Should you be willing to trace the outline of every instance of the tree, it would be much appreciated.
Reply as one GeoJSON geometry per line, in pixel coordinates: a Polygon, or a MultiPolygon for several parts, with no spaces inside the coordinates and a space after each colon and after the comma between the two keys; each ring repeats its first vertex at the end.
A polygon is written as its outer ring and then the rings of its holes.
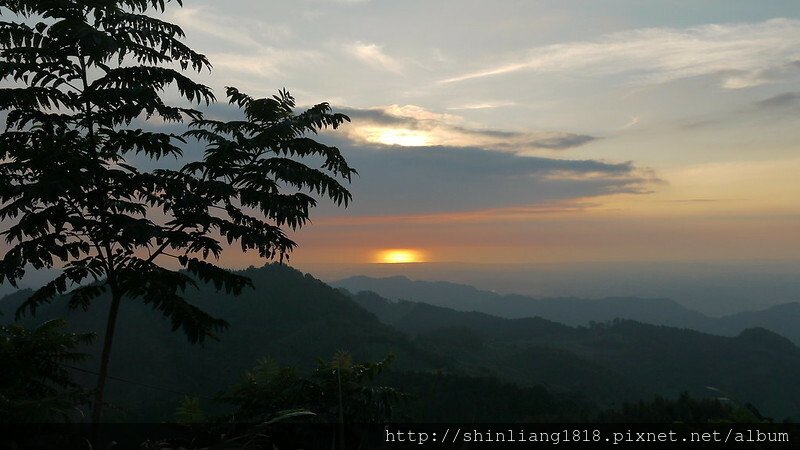
{"type": "Polygon", "coordinates": [[[407,396],[397,389],[378,383],[378,378],[389,366],[394,358],[391,354],[377,363],[355,363],[349,353],[337,352],[330,361],[319,359],[317,366],[308,376],[294,368],[281,366],[272,359],[262,359],[250,370],[225,394],[217,397],[215,401],[234,407],[233,413],[218,417],[209,417],[204,411],[198,398],[186,397],[177,408],[176,417],[179,423],[190,425],[194,432],[190,442],[196,446],[250,448],[284,448],[283,444],[301,448],[316,448],[332,446],[332,438],[337,438],[335,448],[347,448],[346,443],[355,448],[371,448],[367,444],[369,435],[362,427],[366,424],[383,424],[395,418],[395,407],[407,396]],[[306,424],[302,428],[293,430],[291,424],[306,424]]]}
{"type": "Polygon", "coordinates": [[[88,344],[94,339],[94,335],[69,333],[62,331],[66,324],[63,320],[51,320],[31,330],[20,325],[0,326],[0,365],[4,368],[0,373],[0,422],[18,422],[38,423],[59,420],[69,420],[78,405],[85,404],[88,397],[86,392],[72,380],[65,364],[71,364],[83,361],[87,355],[75,351],[76,347],[82,344],[88,344]]]}
{"type": "Polygon", "coordinates": [[[209,60],[183,43],[184,31],[147,13],[163,13],[169,0],[3,0],[0,5],[20,20],[0,22],[0,79],[14,81],[14,87],[0,89],[0,111],[7,111],[5,131],[0,135],[0,219],[5,229],[0,233],[11,247],[0,261],[0,281],[15,285],[27,269],[60,268],[60,275],[36,291],[17,311],[18,317],[69,291],[68,306],[87,310],[95,300],[108,299],[109,306],[92,417],[94,423],[101,420],[104,387],[120,302],[124,297],[141,300],[171,319],[173,330],[182,329],[191,342],[201,342],[228,325],[187,302],[184,294],[199,280],[236,294],[250,285],[249,280],[215,265],[227,242],[269,259],[286,257],[296,245],[284,232],[305,225],[317,195],[346,207],[352,196],[338,180],[350,180],[353,172],[337,148],[321,144],[305,135],[330,127],[334,129],[350,118],[333,112],[326,102],[296,114],[294,99],[284,90],[272,98],[254,99],[233,88],[226,89],[229,100],[243,111],[243,119],[229,122],[207,120],[191,105],[216,101],[211,89],[190,79],[183,72],[210,70],[209,60]],[[182,144],[195,137],[208,144],[202,160],[188,163],[180,169],[141,170],[129,161],[134,154],[156,161],[183,157],[182,144]],[[159,122],[180,123],[190,119],[192,129],[182,134],[169,133],[159,122]],[[182,99],[178,106],[166,104],[161,96],[167,88],[175,88],[182,99]],[[318,169],[301,162],[310,156],[322,164],[318,169]]]}
{"type": "Polygon", "coordinates": [[[303,377],[293,368],[280,366],[272,359],[261,359],[252,370],[245,373],[243,379],[221,400],[237,406],[235,415],[239,420],[249,423],[259,423],[271,420],[276,416],[290,411],[307,410],[315,414],[314,420],[324,423],[359,423],[382,423],[393,418],[394,408],[404,396],[398,389],[374,383],[380,374],[389,367],[395,357],[390,354],[380,362],[355,363],[349,353],[337,352],[330,361],[319,359],[316,369],[307,377],[303,377]]]}

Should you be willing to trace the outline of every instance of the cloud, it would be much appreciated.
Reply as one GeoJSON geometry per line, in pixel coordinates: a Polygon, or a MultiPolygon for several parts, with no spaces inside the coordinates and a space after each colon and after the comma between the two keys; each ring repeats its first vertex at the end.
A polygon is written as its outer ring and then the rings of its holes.
{"type": "Polygon", "coordinates": [[[338,144],[351,165],[361,174],[353,180],[352,189],[355,201],[347,215],[418,215],[515,208],[519,211],[535,211],[552,204],[579,200],[585,203],[590,198],[619,193],[641,194],[650,192],[655,184],[661,182],[648,170],[640,168],[631,162],[614,163],[588,159],[562,159],[526,156],[489,150],[477,147],[454,147],[440,146],[407,148],[395,146],[343,143],[338,144]]]}
{"type": "Polygon", "coordinates": [[[474,103],[461,105],[457,106],[449,107],[448,110],[469,110],[492,109],[506,107],[511,106],[515,106],[517,102],[484,102],[480,103],[474,103]]]}
{"type": "Polygon", "coordinates": [[[764,22],[717,25],[713,24],[684,29],[666,28],[652,28],[613,33],[591,41],[582,41],[535,47],[516,57],[493,66],[443,79],[440,83],[452,83],[524,71],[544,73],[579,73],[586,76],[625,75],[639,82],[660,83],[690,77],[709,75],[719,76],[723,87],[729,89],[750,87],[780,79],[800,57],[800,20],[773,19],[764,22]]]}
{"type": "Polygon", "coordinates": [[[403,66],[398,60],[386,54],[381,47],[373,43],[364,43],[359,41],[345,45],[344,49],[346,53],[374,68],[394,73],[402,73],[403,66]]]}
{"type": "Polygon", "coordinates": [[[271,48],[262,48],[257,51],[244,54],[228,53],[210,53],[209,57],[213,64],[215,69],[227,69],[231,71],[252,75],[263,76],[285,75],[286,67],[296,66],[306,63],[319,61],[321,55],[313,51],[299,51],[295,50],[289,51],[271,48]]]}
{"type": "Polygon", "coordinates": [[[572,199],[559,201],[547,202],[530,206],[515,206],[503,208],[492,208],[450,212],[420,213],[422,214],[374,215],[358,216],[346,215],[322,218],[314,223],[318,225],[328,226],[335,225],[390,225],[407,224],[411,225],[432,224],[443,224],[452,225],[456,223],[496,223],[500,220],[507,222],[518,220],[528,221],[533,217],[539,217],[563,214],[584,212],[600,206],[600,204],[586,201],[572,199]]]}
{"type": "Polygon", "coordinates": [[[677,127],[683,130],[696,130],[713,127],[717,126],[723,123],[723,119],[719,118],[691,118],[689,119],[680,120],[676,122],[677,127]]]}
{"type": "Polygon", "coordinates": [[[354,123],[342,130],[355,142],[368,143],[391,144],[407,146],[430,146],[435,145],[461,147],[473,146],[488,147],[500,150],[516,152],[528,150],[564,150],[589,143],[599,138],[592,136],[559,131],[545,131],[523,132],[482,128],[466,125],[463,118],[452,114],[431,112],[415,105],[391,105],[386,107],[365,109],[345,108],[337,109],[350,116],[354,123]]]}
{"type": "MultiPolygon", "coordinates": [[[[638,166],[631,161],[611,162],[593,159],[572,159],[529,155],[517,152],[500,152],[491,147],[434,145],[414,147],[406,147],[353,140],[340,129],[335,132],[322,134],[317,138],[322,142],[339,147],[344,157],[359,173],[349,186],[355,201],[345,212],[322,200],[314,218],[346,216],[438,216],[417,219],[427,221],[441,220],[444,213],[457,213],[460,221],[489,221],[493,217],[506,219],[550,212],[583,210],[601,201],[599,197],[616,194],[648,194],[662,182],[651,170],[638,166]]],[[[366,118],[390,126],[426,126],[427,122],[454,124],[461,120],[456,116],[432,112],[412,106],[376,109],[355,109],[345,110],[355,121],[366,118]]],[[[173,168],[202,157],[203,145],[190,140],[180,161],[164,161],[156,165],[174,164],[173,168]]],[[[224,120],[235,120],[240,113],[234,106],[217,103],[208,109],[208,117],[224,120]]],[[[143,170],[156,168],[152,162],[141,156],[133,156],[129,162],[143,170]]],[[[486,135],[496,139],[514,136],[514,132],[488,130],[486,135]]],[[[574,143],[561,142],[551,137],[547,144],[555,147],[574,143]]],[[[171,131],[175,124],[162,124],[166,131],[171,131]]],[[[323,162],[313,158],[308,163],[314,166],[323,162]]]]}
{"type": "Polygon", "coordinates": [[[782,110],[789,109],[795,109],[800,107],[800,92],[785,92],[760,101],[756,102],[756,108],[764,110],[774,110],[778,109],[782,110]]]}
{"type": "Polygon", "coordinates": [[[680,199],[662,200],[662,202],[679,203],[716,203],[721,201],[720,199],[706,198],[690,198],[688,199],[680,199]]]}
{"type": "Polygon", "coordinates": [[[538,148],[543,148],[555,150],[560,150],[579,146],[595,140],[597,138],[586,135],[579,135],[567,133],[556,133],[548,137],[542,136],[529,142],[531,143],[531,145],[538,148]]]}
{"type": "MultiPolygon", "coordinates": [[[[413,216],[402,220],[444,221],[442,214],[457,213],[458,220],[470,222],[487,222],[493,217],[505,220],[558,211],[580,211],[601,202],[599,197],[615,194],[647,194],[661,182],[652,172],[629,161],[613,162],[591,159],[574,159],[526,155],[513,152],[500,152],[487,147],[434,145],[417,147],[406,147],[355,141],[340,131],[322,134],[318,140],[338,147],[351,166],[359,171],[350,186],[355,201],[347,211],[342,211],[322,200],[314,218],[346,216],[413,216]]],[[[412,107],[397,107],[408,115],[399,119],[385,110],[349,110],[348,114],[369,117],[393,126],[403,119],[410,128],[425,120],[442,122],[458,120],[446,114],[439,114],[412,107]]],[[[203,145],[190,140],[180,161],[166,161],[156,164],[141,156],[134,156],[128,161],[143,170],[149,170],[167,163],[178,169],[183,163],[201,158],[203,145]]],[[[224,120],[235,120],[239,113],[232,105],[217,104],[208,109],[208,117],[224,120]]],[[[488,132],[494,136],[505,136],[509,131],[488,132]]],[[[322,164],[319,160],[308,160],[311,165],[322,164]]],[[[175,124],[163,124],[168,132],[175,124]]],[[[554,146],[563,144],[550,142],[554,146]]]]}
{"type": "Polygon", "coordinates": [[[633,127],[639,124],[640,122],[640,117],[638,116],[633,116],[628,122],[621,127],[621,129],[628,129],[633,127]]]}
{"type": "Polygon", "coordinates": [[[311,3],[328,3],[345,4],[352,5],[359,4],[368,3],[371,1],[369,0],[307,0],[311,3]]]}
{"type": "Polygon", "coordinates": [[[246,47],[255,48],[269,47],[265,42],[284,42],[295,34],[289,25],[277,23],[266,23],[260,20],[249,20],[240,16],[234,17],[228,16],[218,10],[206,7],[184,7],[169,11],[168,20],[178,24],[185,30],[189,30],[193,33],[203,33],[217,38],[217,43],[222,42],[230,44],[236,48],[246,47]]]}
{"type": "Polygon", "coordinates": [[[319,51],[290,48],[285,45],[294,35],[293,29],[284,24],[268,24],[260,21],[228,16],[215,9],[204,7],[184,7],[170,12],[169,20],[177,24],[194,35],[198,34],[213,38],[213,51],[207,52],[215,70],[226,70],[233,73],[258,76],[286,76],[287,69],[319,62],[324,57],[319,51]]]}

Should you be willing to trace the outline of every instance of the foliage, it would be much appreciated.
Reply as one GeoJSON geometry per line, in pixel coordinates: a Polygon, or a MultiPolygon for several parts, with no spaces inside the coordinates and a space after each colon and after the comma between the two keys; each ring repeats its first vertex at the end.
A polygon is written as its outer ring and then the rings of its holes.
{"type": "Polygon", "coordinates": [[[0,422],[45,422],[67,420],[81,414],[79,406],[87,402],[89,396],[71,378],[66,364],[74,364],[83,361],[85,355],[76,351],[77,346],[90,344],[94,336],[89,334],[64,333],[66,322],[62,320],[50,320],[33,329],[29,329],[19,325],[0,326],[0,365],[3,369],[0,373],[0,422]]]}
{"type": "Polygon", "coordinates": [[[676,400],[670,400],[660,396],[656,396],[650,401],[641,400],[637,402],[623,404],[619,409],[604,411],[598,414],[598,421],[602,422],[623,423],[673,423],[677,422],[694,424],[730,422],[739,423],[750,423],[769,422],[773,420],[765,418],[750,404],[740,405],[727,399],[707,398],[691,398],[687,392],[683,392],[676,400]]]}
{"type": "Polygon", "coordinates": [[[0,89],[0,112],[7,112],[5,129],[0,135],[0,220],[9,226],[0,233],[11,247],[0,261],[0,282],[15,285],[28,269],[59,268],[60,275],[34,292],[17,311],[18,317],[69,291],[69,308],[88,310],[95,299],[110,293],[111,301],[100,365],[96,404],[100,405],[121,298],[137,298],[170,319],[173,330],[182,329],[191,342],[203,342],[228,325],[186,300],[185,292],[199,281],[213,283],[216,289],[237,295],[252,282],[214,264],[227,245],[236,244],[265,258],[286,258],[296,245],[284,231],[304,226],[317,197],[329,198],[337,205],[347,205],[352,195],[337,179],[349,180],[354,173],[338,150],[305,136],[350,120],[346,115],[334,114],[325,102],[297,114],[295,101],[286,90],[271,98],[255,99],[229,86],[227,99],[242,110],[244,119],[226,122],[205,119],[199,110],[187,107],[216,101],[212,90],[183,74],[212,68],[208,58],[183,44],[183,29],[152,16],[164,12],[167,0],[19,0],[0,2],[0,7],[20,20],[0,22],[0,79],[13,85],[0,89]],[[168,158],[184,159],[182,144],[193,138],[207,144],[203,158],[173,170],[163,161],[168,158]],[[181,100],[175,105],[167,104],[162,96],[168,88],[176,90],[181,100]],[[191,129],[179,135],[165,130],[188,119],[191,129]],[[150,171],[137,168],[136,160],[146,159],[159,168],[150,171]],[[315,169],[302,161],[312,159],[322,165],[315,169]]]}
{"type": "Polygon", "coordinates": [[[395,409],[395,420],[402,422],[441,423],[505,423],[528,422],[544,423],[549,422],[588,422],[594,417],[594,408],[581,394],[569,394],[549,389],[539,385],[520,385],[502,381],[497,378],[485,376],[469,376],[456,372],[393,371],[387,374],[384,383],[406,393],[405,400],[395,409]]]}
{"type": "Polygon", "coordinates": [[[176,409],[175,413],[175,417],[178,423],[186,424],[203,423],[206,421],[206,415],[202,408],[199,397],[185,396],[176,409]]]}
{"type": "Polygon", "coordinates": [[[234,448],[282,448],[285,443],[300,448],[328,446],[336,439],[336,448],[349,448],[346,443],[364,442],[365,436],[362,428],[364,424],[384,424],[392,419],[394,407],[404,396],[394,388],[375,384],[375,379],[393,359],[392,355],[377,363],[354,363],[350,354],[338,351],[330,361],[318,360],[318,366],[306,377],[295,368],[282,366],[270,358],[262,359],[243,375],[242,379],[217,401],[235,407],[232,413],[209,421],[197,397],[184,397],[176,410],[176,421],[189,426],[190,440],[172,440],[158,443],[157,448],[173,447],[234,448]]]}
{"type": "Polygon", "coordinates": [[[215,99],[211,89],[187,78],[174,65],[195,70],[210,69],[210,61],[181,42],[184,32],[178,27],[145,14],[150,9],[163,12],[164,1],[92,1],[2,2],[9,12],[40,23],[8,22],[0,23],[1,78],[25,86],[0,89],[0,110],[8,111],[6,131],[0,137],[0,219],[17,221],[1,234],[15,244],[0,263],[0,281],[17,282],[29,264],[35,269],[63,265],[63,274],[37,291],[20,311],[31,310],[86,279],[96,282],[72,291],[70,306],[87,309],[93,299],[109,289],[120,295],[139,297],[172,319],[174,328],[183,328],[191,341],[201,341],[224,325],[186,302],[179,293],[193,282],[190,274],[235,294],[249,282],[204,260],[224,250],[218,237],[269,258],[286,255],[295,246],[280,226],[302,227],[316,201],[303,190],[330,197],[336,204],[347,204],[350,194],[334,177],[353,174],[338,150],[303,136],[328,127],[337,128],[348,117],[333,113],[324,102],[296,115],[294,100],[285,90],[270,99],[254,99],[230,87],[227,97],[244,111],[245,120],[224,122],[203,119],[199,110],[164,104],[160,93],[172,85],[186,101],[209,103],[215,99]],[[188,163],[182,170],[158,169],[147,173],[127,162],[132,154],[156,160],[184,156],[180,145],[189,136],[209,143],[203,161],[188,163]],[[143,118],[178,123],[189,117],[193,128],[182,136],[162,131],[143,118]],[[290,157],[323,156],[323,167],[316,170],[290,157]],[[159,264],[159,257],[173,257],[188,273],[168,269],[159,264]],[[285,192],[282,186],[294,187],[298,192],[285,192]],[[254,209],[268,221],[249,213],[254,209]]]}
{"type": "Polygon", "coordinates": [[[240,383],[234,386],[231,391],[223,400],[236,406],[235,418],[244,422],[264,422],[290,411],[307,410],[314,414],[314,421],[326,423],[378,423],[386,421],[392,417],[394,407],[404,396],[394,388],[374,384],[375,378],[392,362],[392,355],[377,363],[354,363],[348,353],[338,351],[330,361],[319,360],[316,369],[307,377],[300,376],[297,369],[279,366],[273,359],[262,359],[253,370],[247,372],[240,383]]]}

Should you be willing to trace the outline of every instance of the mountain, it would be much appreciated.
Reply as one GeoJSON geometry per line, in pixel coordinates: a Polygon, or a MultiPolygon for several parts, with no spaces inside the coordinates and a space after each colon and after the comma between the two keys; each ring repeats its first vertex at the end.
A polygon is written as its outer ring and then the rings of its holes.
{"type": "MultiPolygon", "coordinates": [[[[202,401],[231,385],[260,358],[270,356],[282,364],[310,369],[318,358],[329,358],[337,350],[347,350],[358,360],[380,360],[390,351],[397,356],[389,376],[419,399],[431,396],[431,404],[440,404],[446,398],[471,399],[486,405],[483,416],[476,410],[467,413],[478,420],[524,420],[547,412],[532,405],[568,405],[564,398],[582,398],[579,410],[589,405],[605,408],[658,394],[675,398],[683,390],[700,397],[717,396],[706,387],[712,386],[741,401],[753,403],[766,414],[777,417],[800,416],[800,350],[789,341],[764,329],[750,329],[734,337],[714,336],[693,331],[626,321],[599,324],[589,327],[574,327],[539,318],[506,319],[479,312],[466,312],[418,302],[393,302],[370,292],[349,296],[310,276],[277,264],[240,272],[252,279],[256,287],[235,298],[204,286],[188,296],[194,304],[230,322],[230,328],[203,346],[191,346],[180,332],[172,332],[170,322],[138,301],[123,301],[111,363],[108,398],[114,403],[118,421],[166,420],[184,395],[201,396],[202,401]],[[528,398],[526,410],[509,415],[513,408],[499,404],[517,396],[528,398]]],[[[102,332],[107,312],[102,298],[88,312],[67,310],[61,298],[40,309],[37,317],[23,319],[30,325],[52,317],[67,316],[73,330],[102,332]]],[[[14,310],[26,293],[0,299],[1,321],[12,320],[14,310]]],[[[561,417],[578,417],[573,412],[550,410],[561,417]]],[[[92,371],[98,364],[92,359],[82,369],[92,371]]],[[[93,376],[86,375],[82,381],[91,387],[93,376]]],[[[98,346],[88,350],[96,359],[98,346]]]]}
{"type": "Polygon", "coordinates": [[[775,306],[759,311],[751,311],[743,312],[723,317],[717,320],[715,324],[720,332],[724,334],[732,334],[737,332],[746,328],[759,327],[765,328],[787,337],[797,344],[800,344],[800,302],[793,302],[775,306]]]}
{"type": "Polygon", "coordinates": [[[372,291],[391,300],[405,300],[422,302],[463,311],[478,311],[506,318],[542,317],[547,319],[574,326],[586,325],[591,321],[602,322],[619,318],[624,318],[662,325],[681,326],[687,323],[702,324],[710,320],[707,316],[689,309],[671,300],[665,299],[611,298],[592,300],[569,297],[541,299],[516,294],[502,295],[494,292],[480,290],[471,286],[441,281],[414,281],[402,276],[382,278],[374,278],[362,276],[355,276],[330,283],[333,286],[343,288],[351,292],[372,291]]]}
{"type": "Polygon", "coordinates": [[[468,311],[473,310],[498,299],[503,296],[493,292],[480,290],[472,286],[442,281],[416,281],[403,276],[376,278],[365,276],[354,276],[329,283],[334,287],[344,288],[354,293],[365,291],[371,291],[391,300],[404,300],[427,303],[432,305],[468,311]]]}
{"type": "MultiPolygon", "coordinates": [[[[373,315],[342,294],[318,280],[287,267],[275,264],[238,272],[251,278],[256,289],[247,289],[238,297],[218,293],[210,287],[204,287],[189,295],[191,302],[214,316],[227,320],[231,326],[219,335],[219,341],[208,341],[202,345],[190,345],[181,331],[172,332],[171,322],[139,301],[122,301],[109,370],[111,376],[161,388],[155,391],[111,379],[107,397],[114,403],[125,405],[127,421],[169,417],[184,394],[211,396],[234,383],[261,358],[271,357],[283,364],[308,369],[316,365],[317,358],[330,358],[337,350],[347,350],[358,360],[378,361],[391,352],[396,355],[396,369],[431,370],[442,365],[443,358],[417,347],[405,335],[382,323],[373,315]]],[[[98,298],[88,312],[68,310],[62,298],[38,309],[36,318],[26,317],[22,322],[32,326],[53,317],[66,317],[72,330],[103,335],[107,313],[108,298],[98,298]]],[[[15,310],[28,293],[20,292],[0,300],[0,323],[13,320],[15,310]]],[[[83,367],[88,370],[97,370],[100,351],[100,339],[89,351],[91,358],[83,367]]],[[[83,376],[83,380],[90,386],[95,377],[83,376]]]]}
{"type": "Polygon", "coordinates": [[[772,307],[762,311],[749,311],[719,318],[710,317],[668,299],[619,298],[583,299],[570,297],[540,299],[516,294],[504,295],[460,284],[437,281],[414,281],[402,276],[379,278],[355,276],[330,283],[336,287],[343,288],[351,292],[372,291],[391,300],[405,300],[421,302],[463,311],[477,311],[505,318],[540,317],[567,325],[578,326],[588,325],[592,322],[604,322],[619,318],[633,320],[645,323],[689,329],[728,336],[736,336],[747,328],[762,327],[787,337],[800,345],[800,303],[789,303],[772,307]]]}
{"type": "Polygon", "coordinates": [[[655,393],[673,395],[685,390],[698,397],[719,391],[740,402],[751,402],[777,416],[797,416],[800,411],[800,392],[795,381],[800,372],[800,349],[787,339],[763,328],[746,329],[735,337],[716,336],[692,330],[646,324],[629,320],[617,320],[585,327],[572,327],[538,318],[505,319],[478,312],[465,312],[418,302],[385,300],[370,291],[353,295],[353,299],[387,323],[412,336],[421,347],[447,355],[467,372],[493,375],[520,383],[540,383],[555,390],[562,389],[591,393],[592,397],[604,403],[615,403],[633,398],[642,398],[655,393]]]}
{"type": "Polygon", "coordinates": [[[16,307],[28,298],[34,291],[30,289],[23,289],[8,293],[6,296],[0,295],[0,323],[7,323],[13,321],[16,307]]]}

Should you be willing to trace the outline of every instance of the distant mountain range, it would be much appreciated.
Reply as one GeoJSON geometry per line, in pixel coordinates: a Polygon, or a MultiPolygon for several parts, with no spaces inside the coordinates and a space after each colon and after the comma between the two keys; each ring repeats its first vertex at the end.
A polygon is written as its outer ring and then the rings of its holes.
{"type": "Polygon", "coordinates": [[[510,319],[538,317],[573,326],[584,326],[592,322],[604,322],[617,318],[628,319],[650,324],[684,328],[727,336],[734,336],[749,328],[760,327],[773,331],[800,345],[800,303],[795,302],[778,305],[759,311],[748,311],[718,318],[708,316],[668,299],[649,299],[632,297],[620,298],[586,299],[569,297],[540,299],[522,295],[501,295],[494,292],[477,289],[471,286],[446,282],[414,281],[402,276],[382,278],[356,276],[330,283],[333,286],[343,288],[351,292],[371,291],[391,300],[404,300],[421,302],[462,311],[475,311],[510,319]]]}
{"type": "Polygon", "coordinates": [[[591,393],[591,397],[607,404],[649,395],[653,392],[670,395],[685,390],[698,397],[718,392],[742,402],[747,401],[778,415],[797,415],[800,411],[800,398],[784,388],[794,384],[800,372],[800,349],[787,339],[763,328],[750,328],[735,337],[716,336],[691,330],[645,324],[629,320],[618,320],[589,327],[571,327],[540,318],[505,319],[478,312],[464,312],[417,302],[387,300],[371,292],[362,292],[352,296],[355,301],[374,313],[384,322],[414,337],[416,343],[427,350],[449,356],[452,363],[472,373],[495,376],[521,383],[534,381],[552,388],[591,393]],[[785,386],[773,392],[777,385],[785,386]]]}
{"type": "MultiPolygon", "coordinates": [[[[109,397],[124,421],[168,419],[184,393],[209,397],[233,383],[260,358],[270,356],[283,364],[309,369],[317,358],[330,358],[335,350],[349,350],[357,360],[379,360],[391,351],[397,358],[389,377],[424,403],[447,405],[441,398],[461,399],[462,420],[522,420],[549,412],[536,410],[536,405],[567,405],[562,399],[579,397],[597,407],[608,407],[658,394],[673,397],[683,390],[700,397],[725,396],[742,403],[749,402],[775,418],[800,417],[800,349],[787,339],[762,328],[747,329],[735,337],[715,336],[695,331],[622,320],[579,328],[540,318],[507,319],[479,312],[466,312],[419,302],[391,301],[371,292],[349,295],[286,266],[276,264],[240,272],[254,280],[255,288],[235,297],[204,287],[191,294],[192,303],[229,322],[231,327],[220,335],[220,341],[198,346],[188,344],[181,332],[171,332],[170,322],[138,301],[123,301],[110,370],[109,397]],[[530,401],[512,416],[507,401],[517,395],[530,401]],[[140,385],[159,386],[157,391],[140,385]],[[135,386],[118,378],[138,382],[135,386]]],[[[32,325],[53,317],[67,317],[73,330],[101,332],[108,312],[102,298],[88,312],[67,310],[63,300],[41,308],[37,317],[23,320],[32,325]]],[[[0,322],[13,321],[13,311],[28,293],[22,292],[0,299],[0,322]]],[[[459,411],[441,411],[440,420],[458,416],[459,411]]],[[[88,361],[85,369],[94,370],[97,361],[88,361]]],[[[99,353],[96,347],[88,350],[95,356],[99,353]]],[[[91,386],[92,376],[83,379],[91,386]]],[[[551,415],[559,412],[549,406],[551,415]]]]}

